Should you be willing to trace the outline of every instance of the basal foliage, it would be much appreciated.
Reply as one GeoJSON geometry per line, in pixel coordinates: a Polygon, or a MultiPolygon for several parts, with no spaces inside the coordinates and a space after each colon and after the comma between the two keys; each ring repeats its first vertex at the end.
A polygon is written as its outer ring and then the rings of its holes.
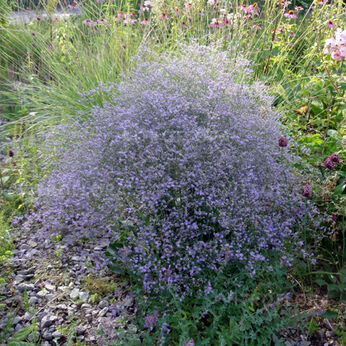
{"type": "Polygon", "coordinates": [[[116,239],[110,250],[114,266],[136,273],[148,292],[172,287],[184,296],[196,288],[205,293],[212,291],[210,276],[232,264],[243,265],[253,275],[258,265],[270,268],[272,258],[279,256],[281,263],[290,264],[293,252],[303,248],[299,235],[298,223],[307,229],[307,220],[311,218],[311,207],[300,194],[302,184],[292,168],[296,160],[287,147],[279,147],[278,140],[282,134],[278,122],[279,117],[270,109],[271,100],[261,83],[250,84],[243,82],[250,71],[245,60],[232,61],[227,54],[212,48],[191,45],[178,55],[166,55],[148,62],[143,58],[136,67],[119,85],[112,101],[103,107],[94,107],[88,119],[59,127],[47,137],[49,173],[39,186],[35,219],[41,221],[45,229],[53,231],[64,229],[67,236],[73,240],[82,236],[107,235],[116,239]]]}

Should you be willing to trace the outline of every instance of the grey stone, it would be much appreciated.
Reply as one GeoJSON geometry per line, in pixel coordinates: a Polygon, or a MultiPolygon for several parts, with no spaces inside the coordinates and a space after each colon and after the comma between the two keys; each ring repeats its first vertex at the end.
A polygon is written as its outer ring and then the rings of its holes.
{"type": "Polygon", "coordinates": [[[33,333],[30,333],[27,338],[29,341],[29,342],[33,343],[34,340],[33,333]]]}
{"type": "Polygon", "coordinates": [[[15,316],[12,322],[14,326],[15,325],[16,325],[22,321],[22,317],[18,316],[16,316],[16,318],[15,316]]]}
{"type": "Polygon", "coordinates": [[[47,295],[47,291],[46,290],[42,290],[40,291],[36,294],[37,296],[38,297],[43,298],[47,295]]]}
{"type": "Polygon", "coordinates": [[[134,297],[130,296],[126,296],[123,302],[123,305],[126,307],[132,307],[134,304],[134,297]]]}
{"type": "Polygon", "coordinates": [[[26,312],[23,317],[23,320],[27,321],[31,320],[31,319],[33,316],[31,313],[27,312],[26,312]]]}
{"type": "Polygon", "coordinates": [[[77,336],[82,335],[86,332],[87,328],[88,327],[82,326],[77,326],[75,329],[77,336]]]}
{"type": "Polygon", "coordinates": [[[13,303],[18,303],[16,304],[21,303],[22,299],[22,296],[20,295],[15,295],[13,298],[13,303]]]}
{"type": "Polygon", "coordinates": [[[86,303],[83,303],[81,306],[82,309],[90,309],[91,307],[91,305],[86,303]]]}
{"type": "Polygon", "coordinates": [[[22,293],[23,292],[26,290],[26,291],[30,291],[34,290],[35,287],[34,284],[33,284],[22,283],[17,286],[17,290],[22,293]]]}
{"type": "Polygon", "coordinates": [[[29,304],[35,304],[33,305],[38,304],[39,300],[37,297],[33,296],[34,297],[30,297],[29,302],[29,304]]]}
{"type": "Polygon", "coordinates": [[[63,310],[67,310],[68,309],[67,305],[63,304],[60,304],[55,307],[57,309],[63,310]]]}
{"type": "Polygon", "coordinates": [[[78,256],[73,256],[72,255],[71,260],[77,262],[81,260],[82,259],[78,256]]]}
{"type": "Polygon", "coordinates": [[[46,299],[51,300],[55,298],[55,295],[51,293],[49,293],[46,295],[46,299]]]}
{"type": "Polygon", "coordinates": [[[108,311],[108,307],[103,308],[99,313],[98,316],[101,317],[105,316],[108,311]]]}
{"type": "Polygon", "coordinates": [[[109,304],[107,300],[102,300],[98,305],[99,308],[102,309],[109,306],[109,304]]]}
{"type": "Polygon", "coordinates": [[[42,318],[48,314],[48,313],[43,311],[43,312],[38,313],[36,317],[37,322],[41,322],[42,319],[44,319],[42,318]]]}
{"type": "Polygon", "coordinates": [[[53,340],[53,336],[51,332],[47,331],[45,331],[42,336],[43,338],[44,339],[49,341],[53,340]]]}
{"type": "Polygon", "coordinates": [[[53,338],[59,338],[63,335],[58,331],[54,331],[52,334],[53,338]]]}
{"type": "Polygon", "coordinates": [[[25,275],[32,274],[35,272],[35,267],[30,267],[30,268],[22,270],[17,271],[17,274],[25,275]]]}
{"type": "Polygon", "coordinates": [[[75,288],[70,292],[70,298],[73,299],[77,299],[79,296],[79,289],[75,288]]]}
{"type": "Polygon", "coordinates": [[[47,283],[46,282],[45,287],[48,291],[55,291],[56,288],[57,287],[49,283],[47,283]]]}
{"type": "Polygon", "coordinates": [[[89,293],[87,292],[80,291],[79,294],[79,298],[84,301],[87,301],[89,297],[89,293]]]}
{"type": "Polygon", "coordinates": [[[57,316],[51,315],[47,315],[43,317],[41,321],[41,328],[44,329],[49,327],[53,324],[54,324],[57,319],[58,319],[57,316]]]}
{"type": "Polygon", "coordinates": [[[17,285],[22,282],[25,281],[25,277],[21,274],[17,275],[16,275],[14,279],[13,285],[17,285]]]}
{"type": "Polygon", "coordinates": [[[23,325],[19,323],[15,326],[15,329],[14,329],[16,332],[22,329],[23,327],[23,325]]]}
{"type": "Polygon", "coordinates": [[[34,248],[38,245],[35,241],[29,240],[28,243],[29,246],[33,248],[34,248]]]}
{"type": "Polygon", "coordinates": [[[68,289],[68,287],[66,286],[59,286],[58,289],[59,291],[66,292],[68,289]]]}

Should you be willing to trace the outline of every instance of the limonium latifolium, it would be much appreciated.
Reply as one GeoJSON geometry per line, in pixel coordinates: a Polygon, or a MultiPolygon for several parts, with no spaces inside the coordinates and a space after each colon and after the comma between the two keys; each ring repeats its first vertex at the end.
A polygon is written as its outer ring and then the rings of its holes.
{"type": "Polygon", "coordinates": [[[251,71],[245,59],[234,61],[216,48],[192,45],[184,47],[180,54],[138,59],[139,63],[119,85],[112,101],[101,107],[95,105],[88,119],[58,127],[45,139],[53,162],[47,169],[47,175],[38,190],[36,217],[47,230],[55,230],[63,225],[72,238],[109,235],[115,238],[120,248],[113,261],[139,275],[146,291],[158,291],[170,287],[184,295],[197,289],[201,292],[213,290],[209,274],[220,272],[230,265],[240,264],[253,276],[259,265],[269,265],[273,254],[277,255],[285,265],[292,262],[292,251],[302,246],[297,227],[301,220],[312,217],[309,201],[301,195],[301,180],[292,167],[296,159],[287,147],[278,143],[281,133],[278,116],[270,107],[272,101],[262,83],[244,83],[251,71]]]}

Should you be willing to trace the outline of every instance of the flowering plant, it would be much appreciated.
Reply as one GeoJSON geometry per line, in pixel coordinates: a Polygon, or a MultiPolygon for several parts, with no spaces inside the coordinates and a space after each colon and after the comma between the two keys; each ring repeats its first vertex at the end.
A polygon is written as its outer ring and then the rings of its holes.
{"type": "Polygon", "coordinates": [[[251,71],[246,60],[238,59],[235,66],[225,52],[196,45],[185,47],[182,56],[164,56],[153,62],[142,61],[119,86],[113,101],[102,108],[95,106],[88,120],[61,127],[47,138],[48,149],[56,151],[54,165],[38,190],[39,211],[36,215],[47,229],[53,230],[63,225],[72,239],[80,236],[103,235],[113,236],[115,240],[109,251],[115,266],[128,269],[140,277],[146,290],[151,291],[171,287],[185,295],[197,288],[202,292],[213,290],[207,275],[233,264],[243,265],[253,275],[258,265],[270,266],[273,255],[279,255],[282,263],[292,264],[292,249],[302,247],[296,227],[303,217],[308,217],[306,201],[301,195],[301,184],[291,168],[296,159],[285,145],[280,145],[282,138],[277,116],[270,107],[272,99],[266,93],[263,83],[245,84],[244,79],[251,71]]]}
{"type": "Polygon", "coordinates": [[[333,37],[326,40],[323,52],[325,53],[323,54],[330,54],[332,59],[335,60],[339,61],[346,57],[346,30],[341,30],[343,29],[339,28],[337,29],[336,29],[333,37]]]}

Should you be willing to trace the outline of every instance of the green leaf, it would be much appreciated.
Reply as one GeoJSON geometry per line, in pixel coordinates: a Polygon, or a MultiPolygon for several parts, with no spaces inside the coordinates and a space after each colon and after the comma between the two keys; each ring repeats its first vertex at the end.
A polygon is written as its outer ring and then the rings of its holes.
{"type": "Polygon", "coordinates": [[[112,265],[108,265],[108,268],[113,272],[117,274],[123,274],[124,272],[124,267],[120,265],[110,264],[112,265]]]}
{"type": "Polygon", "coordinates": [[[326,312],[321,315],[321,317],[331,319],[337,318],[338,314],[337,312],[329,310],[326,311],[326,312]]]}
{"type": "Polygon", "coordinates": [[[320,286],[326,285],[327,283],[325,280],[321,279],[317,279],[313,281],[320,286]]]}
{"type": "MultiPolygon", "coordinates": [[[[16,333],[15,333],[11,339],[9,344],[7,345],[10,345],[15,346],[11,344],[14,342],[17,343],[18,346],[18,342],[22,341],[27,338],[28,335],[33,331],[34,327],[33,325],[30,325],[20,330],[16,333]]],[[[23,344],[28,345],[32,345],[29,343],[20,343],[21,346],[23,344]]]]}

